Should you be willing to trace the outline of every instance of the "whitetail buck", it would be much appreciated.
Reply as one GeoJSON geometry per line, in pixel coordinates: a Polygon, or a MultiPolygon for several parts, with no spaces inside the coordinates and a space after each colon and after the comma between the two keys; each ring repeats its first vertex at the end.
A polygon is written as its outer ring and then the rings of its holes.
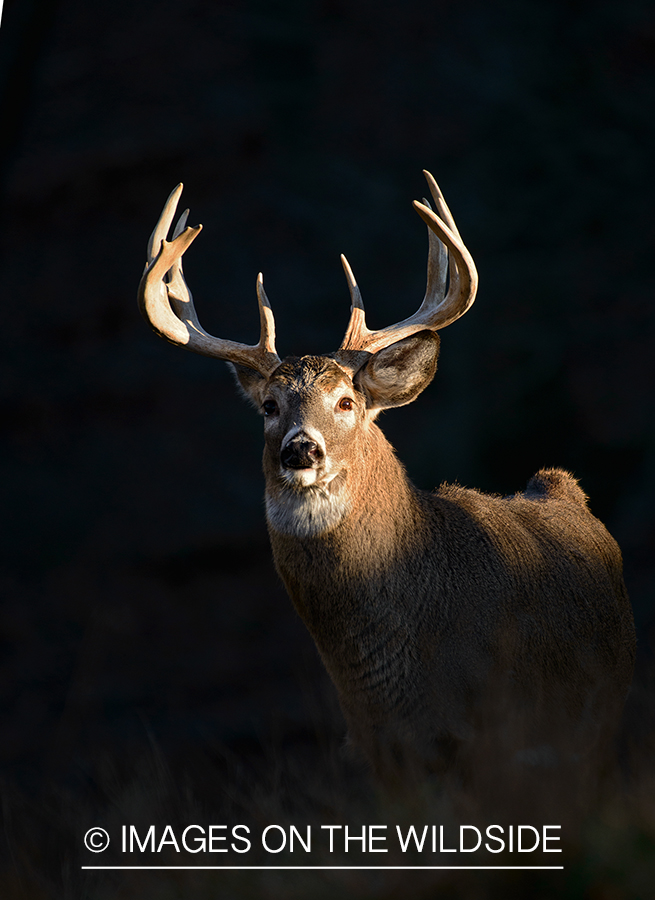
{"type": "Polygon", "coordinates": [[[425,172],[437,213],[426,202],[413,204],[429,229],[428,287],[420,309],[408,319],[376,332],[366,328],[361,296],[347,261],[342,257],[352,299],[351,317],[341,348],[332,354],[280,360],[275,350],[273,317],[260,274],[257,283],[261,329],[259,344],[253,347],[210,336],[200,325],[182,273],[181,258],[202,227],[185,228],[188,211],[180,218],[171,241],[166,240],[183,186],[172,192],[148,245],[148,263],[139,288],[139,306],[156,332],[174,343],[233,364],[242,389],[264,416],[266,511],[275,562],[297,611],[310,631],[337,690],[350,733],[381,777],[390,778],[411,764],[433,771],[470,748],[490,721],[511,750],[525,756],[556,744],[573,753],[588,750],[615,726],[632,678],[635,644],[633,617],[623,581],[621,552],[611,536],[587,508],[586,498],[573,476],[557,468],[539,471],[520,494],[502,498],[455,486],[443,486],[433,494],[415,489],[375,421],[380,410],[411,403],[434,377],[439,347],[438,331],[462,316],[475,300],[477,272],[433,177],[425,172]]]}

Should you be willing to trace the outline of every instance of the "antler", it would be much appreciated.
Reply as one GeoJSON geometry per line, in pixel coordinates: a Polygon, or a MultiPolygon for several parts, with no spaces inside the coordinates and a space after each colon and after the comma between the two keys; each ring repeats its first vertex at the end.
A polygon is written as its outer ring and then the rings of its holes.
{"type": "Polygon", "coordinates": [[[260,338],[257,345],[252,346],[214,337],[206,332],[200,324],[195,310],[191,293],[184,279],[182,268],[182,255],[201,231],[202,225],[185,228],[189,210],[185,211],[179,219],[170,242],[166,238],[172,223],[183,187],[180,183],[169,197],[148,244],[148,262],[139,286],[138,301],[141,312],[152,327],[159,335],[194,352],[247,366],[266,376],[276,368],[280,361],[275,349],[275,328],[273,314],[263,286],[263,275],[258,273],[257,290],[260,319],[260,338]]]}
{"type": "Polygon", "coordinates": [[[345,256],[341,256],[351,295],[351,318],[339,351],[364,351],[374,353],[421,330],[438,330],[447,326],[466,313],[474,301],[477,289],[477,271],[471,256],[462,242],[457,227],[440,190],[432,175],[424,169],[425,176],[438,213],[433,212],[427,200],[422,203],[414,201],[413,206],[428,226],[429,245],[427,286],[424,299],[418,311],[412,316],[398,323],[377,331],[370,331],[366,326],[364,308],[360,292],[345,256]],[[448,255],[450,258],[450,282],[447,295],[445,291],[448,255]]]}

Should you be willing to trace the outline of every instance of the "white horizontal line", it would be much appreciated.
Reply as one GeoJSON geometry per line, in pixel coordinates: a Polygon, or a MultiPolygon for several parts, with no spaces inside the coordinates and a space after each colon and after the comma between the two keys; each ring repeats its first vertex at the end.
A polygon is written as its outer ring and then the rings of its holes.
{"type": "Polygon", "coordinates": [[[84,870],[232,870],[248,871],[247,870],[267,871],[286,870],[563,870],[565,866],[505,866],[501,865],[479,866],[325,866],[119,866],[87,865],[80,868],[84,870]]]}

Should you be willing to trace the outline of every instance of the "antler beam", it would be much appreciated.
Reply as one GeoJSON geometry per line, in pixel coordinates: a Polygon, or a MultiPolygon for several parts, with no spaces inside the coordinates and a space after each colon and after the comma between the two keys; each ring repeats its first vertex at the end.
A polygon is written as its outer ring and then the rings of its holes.
{"type": "Polygon", "coordinates": [[[263,286],[263,277],[260,272],[257,281],[257,291],[260,319],[260,338],[258,344],[253,346],[214,337],[204,330],[198,320],[191,293],[183,276],[182,255],[201,231],[202,226],[185,227],[189,209],[179,219],[170,242],[166,238],[173,221],[183,187],[180,183],[169,197],[148,243],[148,261],[139,286],[138,299],[140,310],[153,329],[161,336],[174,343],[204,355],[243,365],[256,370],[267,377],[281,362],[275,350],[275,327],[273,314],[263,286]]]}
{"type": "Polygon", "coordinates": [[[413,202],[414,207],[428,227],[429,244],[427,285],[424,300],[414,315],[400,322],[377,331],[371,331],[366,326],[364,308],[359,289],[345,255],[341,257],[351,293],[351,318],[339,351],[363,351],[374,353],[419,331],[442,329],[466,313],[474,301],[477,289],[477,270],[470,254],[462,242],[453,218],[433,176],[424,169],[425,175],[438,215],[432,209],[427,200],[413,202]],[[450,283],[447,295],[445,291],[448,255],[450,258],[450,283]]]}

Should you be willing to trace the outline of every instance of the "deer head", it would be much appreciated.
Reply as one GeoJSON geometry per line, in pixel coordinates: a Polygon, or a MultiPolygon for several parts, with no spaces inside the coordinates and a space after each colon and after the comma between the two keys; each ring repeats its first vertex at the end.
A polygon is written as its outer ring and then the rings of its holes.
{"type": "Polygon", "coordinates": [[[474,302],[477,286],[477,271],[433,176],[425,173],[437,213],[426,200],[413,205],[428,227],[429,244],[427,286],[422,305],[412,317],[376,332],[367,329],[361,294],[345,256],[341,257],[351,296],[351,317],[340,348],[327,356],[280,359],[275,349],[275,324],[260,272],[257,283],[261,335],[257,345],[250,346],[210,336],[200,325],[182,270],[182,256],[203,226],[186,227],[188,210],[180,217],[170,242],[166,241],[182,190],[180,184],[169,197],[148,245],[148,261],[139,289],[139,307],[155,331],[172,342],[202,354],[231,362],[243,391],[265,418],[264,470],[267,484],[267,510],[269,522],[281,532],[308,536],[332,526],[350,509],[357,486],[357,473],[352,461],[362,456],[367,428],[381,410],[410,403],[431,381],[436,370],[439,342],[437,332],[464,314],[474,302]]]}

